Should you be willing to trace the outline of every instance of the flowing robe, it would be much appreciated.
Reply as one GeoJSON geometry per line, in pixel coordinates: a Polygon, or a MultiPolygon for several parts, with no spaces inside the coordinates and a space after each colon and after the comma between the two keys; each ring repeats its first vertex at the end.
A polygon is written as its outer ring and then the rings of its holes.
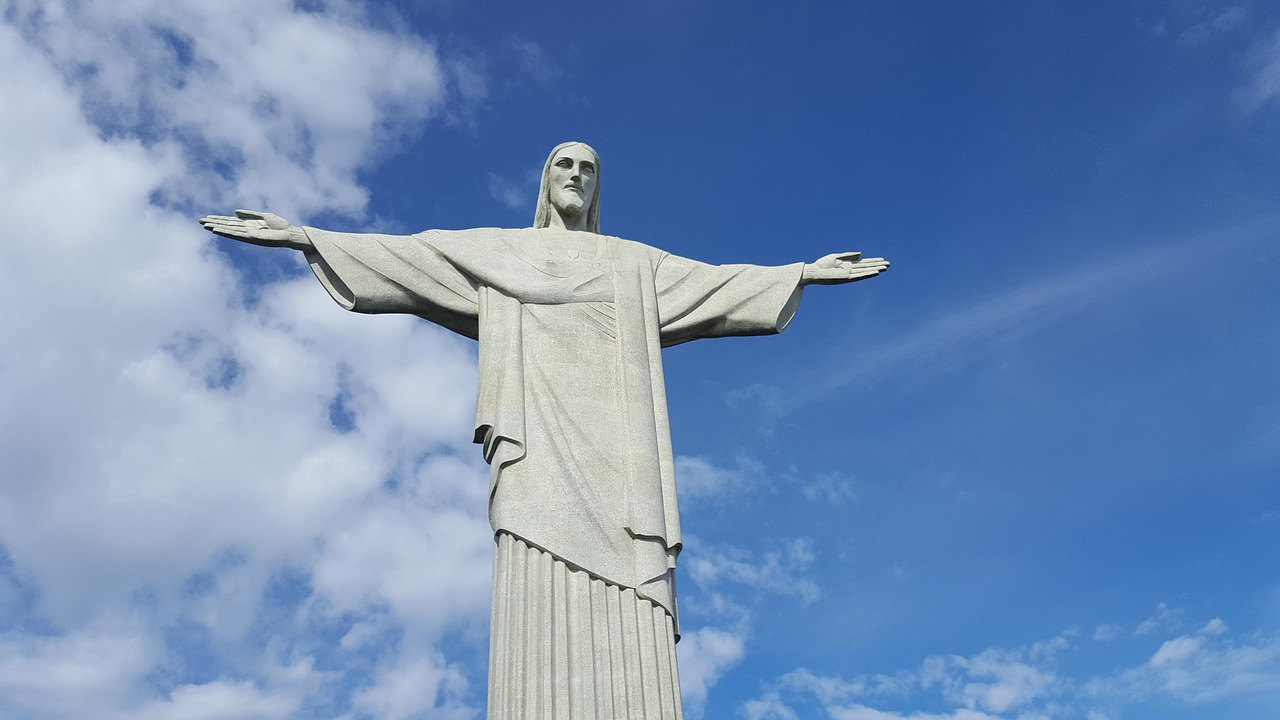
{"type": "MultiPolygon", "coordinates": [[[[564,565],[653,602],[671,618],[666,627],[676,639],[679,633],[672,573],[681,540],[660,348],[700,338],[778,333],[787,325],[799,304],[802,266],[705,265],[620,238],[554,229],[483,229],[425,232],[411,236],[345,234],[305,228],[315,249],[306,253],[315,274],[339,305],[359,313],[411,313],[479,341],[479,384],[475,438],[490,465],[490,520],[496,535],[509,534],[564,565]]],[[[495,565],[495,608],[501,563],[495,565]]]]}

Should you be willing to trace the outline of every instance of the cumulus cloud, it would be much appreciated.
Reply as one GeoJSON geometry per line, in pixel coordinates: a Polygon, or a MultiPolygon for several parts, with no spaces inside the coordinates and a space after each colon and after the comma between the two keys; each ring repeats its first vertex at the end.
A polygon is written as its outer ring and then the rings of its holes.
{"type": "Polygon", "coordinates": [[[169,172],[155,190],[171,200],[218,206],[230,199],[297,217],[320,211],[362,213],[367,197],[356,177],[390,141],[417,130],[423,120],[440,110],[453,87],[460,93],[466,84],[455,83],[431,44],[398,30],[371,26],[357,3],[334,0],[321,3],[319,12],[303,12],[284,0],[221,3],[137,1],[125,4],[55,2],[14,1],[11,20],[31,45],[38,47],[76,92],[89,119],[109,135],[132,136],[186,157],[180,172],[169,172]]]}
{"type": "Polygon", "coordinates": [[[474,717],[478,698],[468,674],[483,670],[439,655],[438,643],[452,633],[480,645],[487,613],[490,537],[486,519],[486,470],[468,442],[475,382],[474,350],[462,339],[409,318],[352,316],[330,302],[295,257],[297,274],[266,287],[250,286],[194,221],[193,206],[265,206],[298,219],[322,211],[361,215],[366,199],[357,175],[391,144],[464,99],[437,48],[395,26],[373,23],[354,2],[190,2],[64,3],[10,2],[0,27],[0,95],[23,99],[23,112],[0,113],[0,234],[7,238],[0,277],[15,306],[0,316],[0,458],[0,557],[4,557],[0,615],[11,620],[0,643],[0,714],[9,717],[271,718],[342,715],[474,717]]]}
{"type": "Polygon", "coordinates": [[[446,665],[439,656],[429,657],[416,657],[404,659],[380,672],[374,685],[356,693],[353,705],[357,710],[385,720],[407,720],[428,713],[444,720],[468,720],[475,717],[475,710],[462,704],[459,699],[467,686],[466,678],[455,668],[446,665]]]}
{"type": "Polygon", "coordinates": [[[145,720],[214,720],[233,717],[239,720],[276,720],[289,717],[300,706],[300,700],[296,695],[278,692],[268,692],[261,690],[250,681],[228,682],[224,680],[198,685],[186,685],[176,688],[166,700],[148,702],[133,716],[145,720]]]}
{"type": "Polygon", "coordinates": [[[130,689],[152,666],[160,652],[156,643],[126,624],[113,619],[103,619],[72,634],[49,638],[30,637],[8,638],[0,643],[0,707],[9,717],[75,717],[88,707],[95,706],[108,709],[130,701],[130,689]]]}
{"type": "Polygon", "coordinates": [[[1060,681],[1056,674],[1032,663],[1034,653],[989,649],[976,656],[968,658],[951,658],[938,664],[937,668],[926,666],[926,672],[935,671],[945,697],[968,708],[1000,713],[1016,708],[1024,707],[1037,700],[1057,692],[1060,681]],[[960,673],[964,674],[962,683],[954,681],[960,673]]]}
{"type": "Polygon", "coordinates": [[[682,696],[685,707],[685,714],[693,720],[703,716],[709,690],[727,670],[738,663],[744,657],[746,637],[742,628],[732,629],[705,627],[683,635],[677,649],[682,696]]]}

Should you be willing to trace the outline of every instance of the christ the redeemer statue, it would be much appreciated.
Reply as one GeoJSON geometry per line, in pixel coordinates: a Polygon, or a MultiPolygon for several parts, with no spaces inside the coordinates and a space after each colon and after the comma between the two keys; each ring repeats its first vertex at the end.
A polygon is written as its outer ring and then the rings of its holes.
{"type": "Polygon", "coordinates": [[[599,232],[599,157],[591,147],[577,142],[556,146],[544,166],[533,228],[430,231],[408,236],[339,233],[292,225],[274,214],[246,211],[202,218],[202,226],[219,235],[259,245],[300,249],[323,286],[340,305],[355,312],[414,314],[479,342],[479,383],[475,437],[491,467],[489,515],[495,536],[488,714],[489,720],[678,719],[682,716],[675,650],[679,632],[673,569],[682,544],[660,348],[702,338],[779,333],[791,320],[805,285],[846,283],[878,275],[890,264],[849,252],[789,266],[707,265],[599,232]]]}

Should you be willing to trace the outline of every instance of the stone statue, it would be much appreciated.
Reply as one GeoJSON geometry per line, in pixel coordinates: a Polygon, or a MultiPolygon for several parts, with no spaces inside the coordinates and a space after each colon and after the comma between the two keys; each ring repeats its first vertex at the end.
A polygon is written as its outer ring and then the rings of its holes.
{"type": "Polygon", "coordinates": [[[495,537],[488,716],[491,720],[677,718],[682,716],[674,647],[679,635],[673,571],[681,540],[660,348],[701,338],[779,333],[790,322],[805,285],[846,283],[878,275],[890,264],[849,252],[789,266],[707,265],[599,232],[600,162],[594,149],[573,141],[554,148],[543,170],[533,228],[431,231],[409,236],[339,233],[294,225],[271,213],[243,211],[200,219],[215,234],[250,243],[301,250],[323,286],[341,306],[359,313],[412,313],[479,342],[479,383],[475,437],[491,467],[489,514],[495,537]]]}

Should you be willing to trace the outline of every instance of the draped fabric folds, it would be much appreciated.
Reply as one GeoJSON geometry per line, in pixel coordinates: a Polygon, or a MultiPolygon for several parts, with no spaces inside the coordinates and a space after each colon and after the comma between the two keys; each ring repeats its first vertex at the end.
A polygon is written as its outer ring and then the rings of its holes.
{"type": "Polygon", "coordinates": [[[411,313],[480,342],[475,438],[491,465],[490,519],[494,532],[509,532],[613,584],[631,588],[665,608],[679,624],[671,573],[682,544],[660,348],[702,338],[778,333],[789,323],[800,301],[803,266],[706,265],[621,238],[551,229],[430,230],[411,236],[337,233],[305,227],[313,248],[305,254],[318,279],[342,307],[358,313],[411,313]]]}
{"type": "Polygon", "coordinates": [[[336,233],[305,227],[312,248],[305,255],[320,282],[343,308],[359,313],[411,313],[480,342],[475,438],[491,466],[489,513],[496,539],[489,720],[677,720],[682,716],[673,645],[680,635],[672,571],[682,544],[660,348],[702,338],[772,334],[782,331],[797,310],[803,266],[706,265],[621,238],[546,228],[428,231],[410,236],[336,233]]]}
{"type": "Polygon", "coordinates": [[[662,607],[634,592],[575,568],[509,534],[500,532],[496,537],[490,655],[489,720],[680,720],[682,713],[672,618],[662,607]]]}

